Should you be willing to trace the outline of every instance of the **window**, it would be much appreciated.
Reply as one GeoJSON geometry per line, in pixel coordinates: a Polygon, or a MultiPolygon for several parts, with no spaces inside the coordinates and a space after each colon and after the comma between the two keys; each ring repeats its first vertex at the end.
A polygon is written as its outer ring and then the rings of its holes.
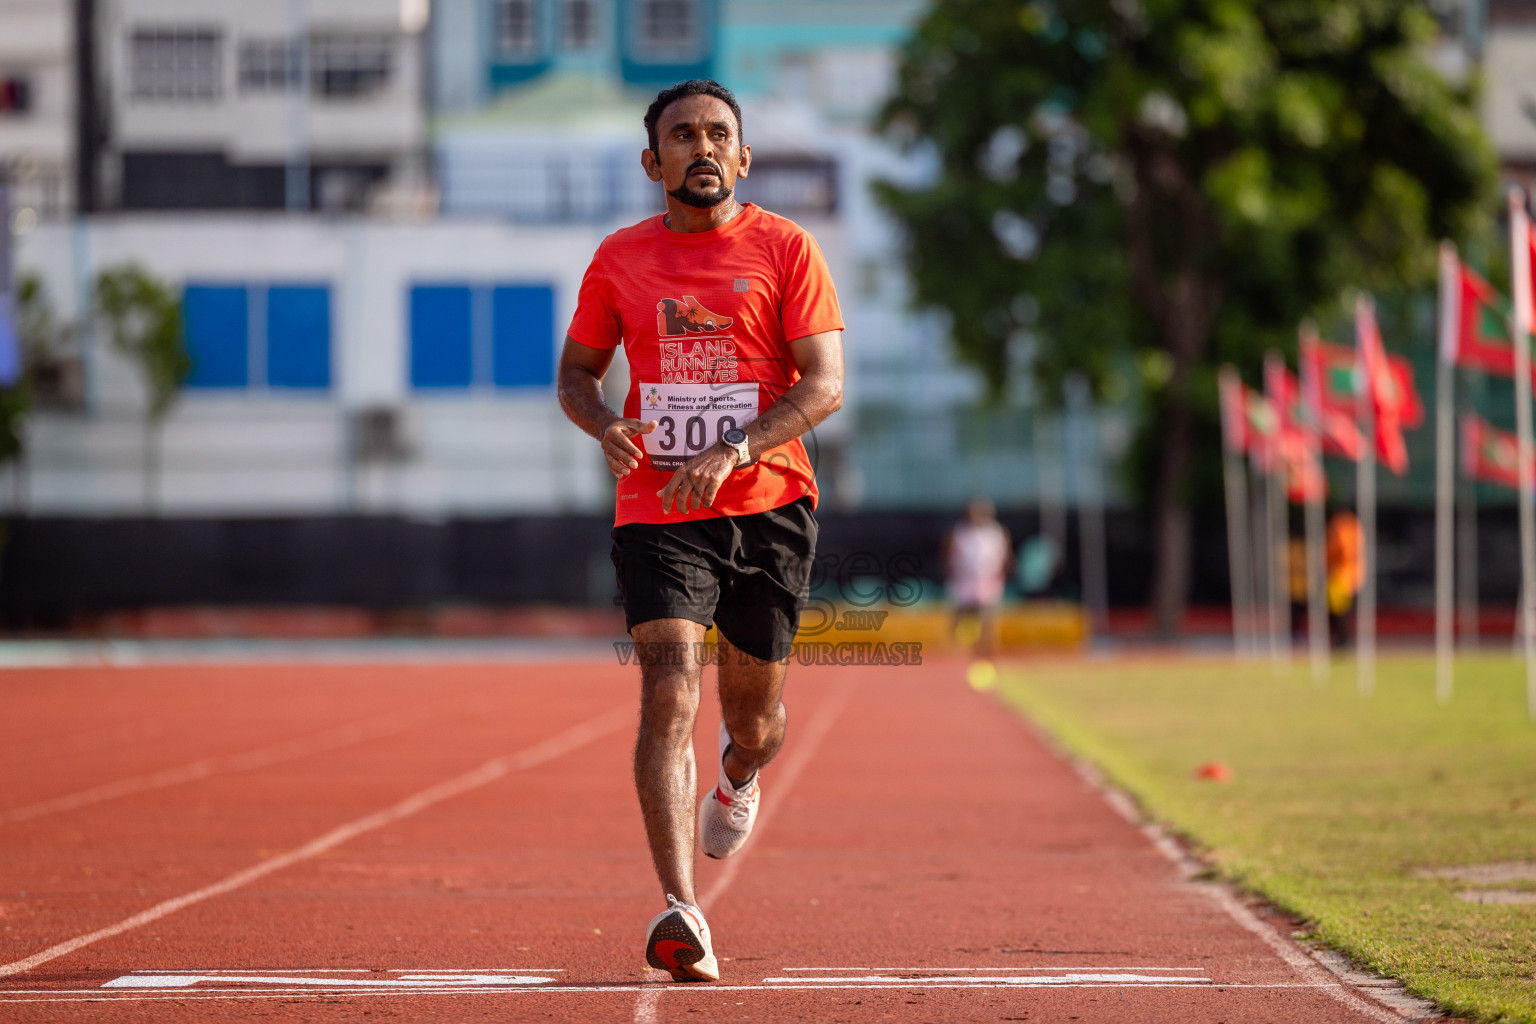
{"type": "Polygon", "coordinates": [[[18,75],[0,75],[0,115],[24,114],[30,111],[32,106],[31,84],[28,78],[18,75]]]}
{"type": "Polygon", "coordinates": [[[329,286],[314,283],[232,284],[190,283],[185,287],[183,303],[186,343],[194,364],[187,386],[199,389],[237,389],[251,387],[326,391],[331,385],[331,327],[329,286]]]}
{"type": "Polygon", "coordinates": [[[564,0],[562,11],[562,41],[565,48],[571,50],[583,50],[591,48],[596,43],[596,13],[594,7],[594,0],[564,0]]]}
{"type": "Polygon", "coordinates": [[[409,297],[411,386],[418,391],[479,388],[548,387],[554,381],[554,292],[548,285],[451,283],[413,286],[409,297]]]}
{"type": "Polygon", "coordinates": [[[131,77],[133,97],[140,100],[212,102],[220,96],[222,81],[222,39],[218,30],[206,28],[174,27],[136,30],[131,37],[131,77]]]}
{"type": "Polygon", "coordinates": [[[385,36],[317,36],[310,38],[310,72],[313,91],[318,95],[332,97],[360,96],[383,89],[389,80],[393,55],[393,40],[385,36]]]}
{"type": "Polygon", "coordinates": [[[650,51],[672,53],[695,50],[699,42],[700,32],[697,0],[638,0],[638,34],[641,47],[650,51]]]}
{"type": "Polygon", "coordinates": [[[496,11],[496,37],[498,51],[504,56],[527,57],[534,55],[539,48],[537,9],[539,0],[498,0],[496,11]]]}
{"type": "Polygon", "coordinates": [[[240,49],[239,77],[241,90],[254,92],[269,91],[286,91],[297,75],[300,56],[288,39],[254,40],[242,42],[240,49]]]}
{"type": "Polygon", "coordinates": [[[192,371],[187,383],[190,388],[244,388],[249,380],[249,327],[248,290],[245,286],[189,285],[185,289],[183,303],[185,340],[192,360],[192,371]]]}

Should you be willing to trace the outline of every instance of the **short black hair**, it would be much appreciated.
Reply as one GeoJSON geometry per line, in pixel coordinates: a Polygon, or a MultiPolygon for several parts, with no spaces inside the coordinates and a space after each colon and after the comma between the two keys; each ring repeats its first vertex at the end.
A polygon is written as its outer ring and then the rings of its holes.
{"type": "Polygon", "coordinates": [[[658,122],[661,115],[668,106],[679,99],[697,95],[706,95],[719,99],[728,106],[737,121],[739,138],[742,134],[742,115],[738,101],[732,92],[714,80],[706,79],[694,79],[678,83],[661,91],[647,109],[644,119],[650,149],[659,155],[658,140],[658,122]]]}

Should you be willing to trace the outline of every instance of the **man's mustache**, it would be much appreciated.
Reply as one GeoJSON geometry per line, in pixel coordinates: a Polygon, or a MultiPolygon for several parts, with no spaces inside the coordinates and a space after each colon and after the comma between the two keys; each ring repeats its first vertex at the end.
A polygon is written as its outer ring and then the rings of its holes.
{"type": "Polygon", "coordinates": [[[695,170],[707,170],[719,177],[723,180],[723,172],[718,166],[707,160],[700,160],[693,163],[688,169],[685,176],[691,176],[695,170]]]}

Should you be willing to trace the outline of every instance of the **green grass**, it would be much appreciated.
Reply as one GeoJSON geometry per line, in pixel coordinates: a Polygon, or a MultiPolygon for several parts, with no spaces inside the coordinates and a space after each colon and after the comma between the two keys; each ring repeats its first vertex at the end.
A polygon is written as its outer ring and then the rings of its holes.
{"type": "Polygon", "coordinates": [[[1418,876],[1415,869],[1536,860],[1536,727],[1526,719],[1522,666],[1508,657],[1462,660],[1458,665],[1455,698],[1444,708],[1434,700],[1433,664],[1429,658],[1382,659],[1374,697],[1356,697],[1353,663],[1335,662],[1330,683],[1314,687],[1303,661],[1278,679],[1268,666],[1197,662],[1012,668],[1001,673],[999,693],[1137,798],[1150,815],[1188,840],[1223,877],[1310,921],[1313,936],[1455,1013],[1487,1021],[1536,1022],[1536,904],[1472,904],[1457,898],[1457,891],[1486,888],[1530,890],[1529,882],[1492,885],[1418,876]],[[1193,779],[1197,765],[1213,759],[1231,766],[1232,780],[1224,784],[1193,779]]]}

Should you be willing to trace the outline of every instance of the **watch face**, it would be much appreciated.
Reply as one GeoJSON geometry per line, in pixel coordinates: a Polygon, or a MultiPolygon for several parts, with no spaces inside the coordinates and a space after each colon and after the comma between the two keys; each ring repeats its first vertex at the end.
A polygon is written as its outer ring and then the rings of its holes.
{"type": "Polygon", "coordinates": [[[724,441],[728,444],[735,445],[745,442],[747,438],[745,431],[739,428],[733,428],[724,432],[722,436],[724,441]]]}

